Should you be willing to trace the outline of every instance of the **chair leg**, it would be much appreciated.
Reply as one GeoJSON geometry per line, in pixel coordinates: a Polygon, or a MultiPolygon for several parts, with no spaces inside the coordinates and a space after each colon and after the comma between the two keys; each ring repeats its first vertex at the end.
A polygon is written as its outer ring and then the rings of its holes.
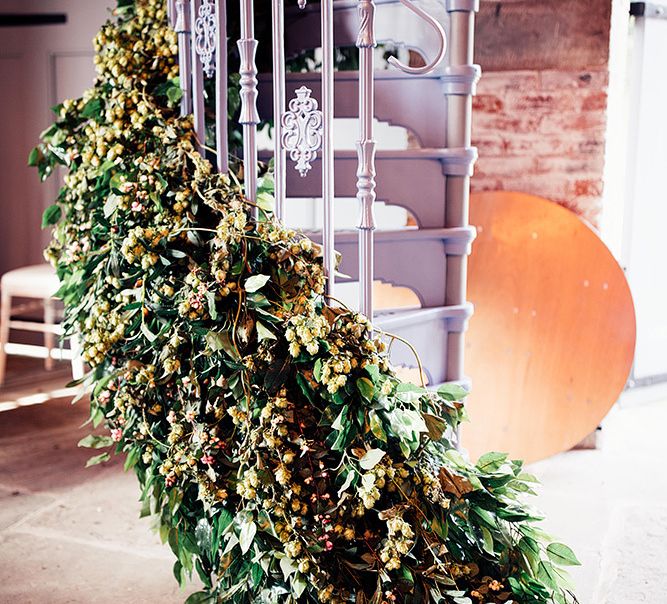
{"type": "Polygon", "coordinates": [[[54,367],[54,360],[52,356],[52,352],[54,348],[55,334],[52,332],[55,325],[55,314],[54,301],[50,298],[44,300],[44,325],[45,329],[44,334],[44,343],[47,353],[45,360],[44,366],[47,371],[51,371],[54,367]]]}
{"type": "Polygon", "coordinates": [[[6,373],[6,363],[7,357],[6,350],[6,346],[9,336],[9,325],[10,321],[12,296],[9,294],[3,291],[0,298],[0,385],[4,384],[6,373]]]}
{"type": "Polygon", "coordinates": [[[70,338],[70,345],[72,353],[72,358],[71,362],[72,370],[72,376],[74,380],[80,379],[84,376],[85,372],[83,360],[81,354],[80,340],[77,334],[73,334],[70,338]]]}

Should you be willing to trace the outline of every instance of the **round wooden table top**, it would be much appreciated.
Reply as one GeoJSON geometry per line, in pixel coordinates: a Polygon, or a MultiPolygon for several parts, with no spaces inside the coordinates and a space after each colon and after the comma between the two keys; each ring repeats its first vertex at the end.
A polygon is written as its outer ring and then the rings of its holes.
{"type": "Polygon", "coordinates": [[[472,378],[472,391],[468,400],[469,420],[462,429],[462,442],[473,458],[494,449],[531,462],[571,448],[595,430],[620,395],[632,366],[635,341],[635,317],[632,297],[623,271],[596,233],[573,213],[545,199],[521,193],[491,192],[472,195],[470,222],[479,229],[470,259],[468,297],[476,308],[466,336],[466,373],[472,378]]]}

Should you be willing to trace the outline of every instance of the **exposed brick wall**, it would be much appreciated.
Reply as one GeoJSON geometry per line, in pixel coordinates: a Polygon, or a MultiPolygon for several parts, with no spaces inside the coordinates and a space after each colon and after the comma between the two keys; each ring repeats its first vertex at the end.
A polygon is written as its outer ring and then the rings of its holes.
{"type": "Polygon", "coordinates": [[[473,190],[516,190],[546,197],[566,206],[596,225],[601,208],[603,187],[611,0],[483,0],[477,20],[475,54],[483,72],[473,110],[473,143],[479,147],[480,157],[472,183],[473,190]]]}
{"type": "Polygon", "coordinates": [[[603,68],[573,71],[505,71],[484,73],[474,100],[473,121],[473,142],[479,149],[480,156],[472,183],[472,190],[514,190],[540,195],[570,208],[596,225],[601,203],[605,144],[607,69],[603,68]]]}

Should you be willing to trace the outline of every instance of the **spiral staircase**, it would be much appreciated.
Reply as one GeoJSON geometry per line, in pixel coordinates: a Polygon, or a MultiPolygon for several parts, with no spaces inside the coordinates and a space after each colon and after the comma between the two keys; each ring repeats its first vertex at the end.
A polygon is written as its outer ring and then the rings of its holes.
{"type": "MultiPolygon", "coordinates": [[[[451,382],[467,383],[463,365],[463,335],[473,307],[466,301],[466,263],[476,231],[468,224],[469,182],[478,152],[470,143],[471,101],[481,71],[472,62],[474,19],[479,0],[440,0],[424,5],[441,22],[447,32],[448,46],[445,64],[427,75],[407,74],[395,69],[375,71],[375,119],[408,129],[414,142],[410,148],[377,150],[376,158],[377,201],[407,209],[417,225],[375,232],[375,279],[412,290],[420,300],[420,308],[377,311],[373,321],[379,328],[411,341],[422,360],[430,385],[451,382]]],[[[427,60],[433,53],[433,33],[411,16],[397,0],[376,0],[376,34],[378,41],[402,45],[427,60]]],[[[319,47],[319,3],[309,3],[305,9],[289,8],[284,26],[287,55],[319,47]]],[[[358,117],[358,73],[353,71],[338,71],[335,75],[335,118],[358,117]]],[[[359,27],[356,0],[334,0],[334,36],[336,46],[353,46],[359,27]]],[[[357,153],[352,150],[335,150],[335,195],[337,199],[356,196],[357,153]]],[[[352,230],[335,231],[335,248],[342,254],[341,281],[354,282],[359,279],[357,234],[352,230]]],[[[317,198],[321,193],[321,166],[317,160],[308,178],[301,178],[296,170],[287,167],[287,198],[317,198]]],[[[290,73],[286,80],[287,99],[294,97],[296,88],[306,85],[317,99],[321,98],[320,76],[316,73],[290,73]]],[[[259,111],[262,119],[272,119],[271,74],[259,74],[259,111]]],[[[394,365],[412,367],[416,365],[414,352],[398,342],[391,348],[394,365]]],[[[270,159],[271,152],[259,153],[261,158],[270,159]]]]}

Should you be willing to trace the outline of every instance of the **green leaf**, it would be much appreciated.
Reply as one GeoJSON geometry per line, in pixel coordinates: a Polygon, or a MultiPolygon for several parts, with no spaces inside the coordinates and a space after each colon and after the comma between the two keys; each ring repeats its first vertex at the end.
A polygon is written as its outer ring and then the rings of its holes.
{"type": "Polygon", "coordinates": [[[558,577],[554,571],[554,569],[550,563],[546,561],[541,561],[538,566],[537,574],[537,578],[545,585],[550,588],[554,590],[558,590],[559,588],[558,577]]]}
{"type": "Polygon", "coordinates": [[[42,156],[41,150],[37,146],[31,150],[28,159],[28,166],[34,167],[37,166],[42,156]]]}
{"type": "Polygon", "coordinates": [[[204,591],[200,591],[191,594],[186,600],[184,604],[212,604],[215,600],[213,596],[204,591]]]}
{"type": "Polygon", "coordinates": [[[490,452],[481,456],[477,462],[476,467],[483,472],[488,473],[492,473],[499,469],[504,464],[507,459],[507,454],[495,452],[490,452]]]}
{"type": "Polygon", "coordinates": [[[378,449],[371,449],[366,452],[366,454],[360,459],[359,464],[361,468],[368,471],[375,467],[382,459],[385,455],[385,451],[378,449]]]}
{"type": "Polygon", "coordinates": [[[449,401],[461,401],[467,397],[468,393],[466,389],[461,386],[457,384],[444,384],[439,387],[437,391],[438,395],[445,399],[449,401]]]}
{"type": "Polygon", "coordinates": [[[261,322],[257,320],[256,326],[258,337],[258,341],[271,340],[277,340],[276,336],[261,322]]]}
{"type": "Polygon", "coordinates": [[[182,97],[182,91],[180,86],[170,86],[167,90],[167,97],[169,101],[173,104],[178,103],[182,97]]]}
{"type": "Polygon", "coordinates": [[[88,435],[80,440],[77,446],[80,447],[99,449],[108,447],[114,444],[113,440],[110,436],[92,435],[88,435]]]}
{"type": "Polygon", "coordinates": [[[313,374],[316,380],[317,381],[321,383],[322,369],[322,365],[323,365],[322,361],[319,357],[315,363],[313,369],[313,374]]]}
{"type": "Polygon", "coordinates": [[[92,98],[86,103],[81,111],[80,115],[85,118],[95,118],[101,116],[102,106],[102,100],[98,97],[92,98]]]}
{"type": "Polygon", "coordinates": [[[57,204],[53,204],[46,208],[43,213],[42,217],[41,228],[46,228],[55,224],[59,221],[62,215],[62,211],[61,207],[57,204]]]}
{"type": "Polygon", "coordinates": [[[113,215],[117,208],[119,204],[120,198],[118,195],[111,193],[107,198],[104,204],[103,209],[104,218],[108,218],[113,215]]]}
{"type": "Polygon", "coordinates": [[[108,461],[110,458],[110,453],[106,452],[90,458],[86,463],[85,468],[89,467],[108,461]]]}
{"type": "Polygon", "coordinates": [[[348,411],[348,407],[349,406],[345,405],[340,412],[330,427],[335,430],[341,430],[344,428],[343,421],[347,415],[348,411]]]}
{"type": "Polygon", "coordinates": [[[494,555],[494,544],[492,535],[490,531],[485,527],[481,527],[481,529],[483,540],[483,548],[488,554],[494,555]]]}
{"type": "Polygon", "coordinates": [[[345,492],[351,485],[357,473],[352,469],[348,469],[346,477],[338,492],[339,499],[343,492],[345,492]]]}
{"type": "Polygon", "coordinates": [[[255,292],[261,289],[270,280],[270,276],[266,275],[254,275],[246,279],[244,286],[246,292],[251,293],[255,292]]]}
{"type": "Polygon", "coordinates": [[[292,591],[297,600],[301,597],[307,586],[307,581],[303,574],[297,573],[292,581],[292,591]]]}
{"type": "Polygon", "coordinates": [[[175,561],[173,568],[173,574],[178,583],[180,587],[183,587],[185,583],[185,577],[183,565],[180,561],[175,561]]]}
{"type": "Polygon", "coordinates": [[[581,564],[572,550],[567,545],[560,543],[551,543],[546,547],[547,554],[551,561],[562,566],[579,566],[581,564]]]}
{"type": "Polygon", "coordinates": [[[232,343],[229,334],[226,332],[220,332],[208,331],[205,338],[208,348],[214,352],[217,352],[221,350],[228,354],[233,360],[240,361],[240,355],[232,343]]]}
{"type": "Polygon", "coordinates": [[[252,521],[244,521],[241,526],[239,537],[239,543],[243,554],[247,553],[251,546],[256,534],[257,530],[256,524],[252,521]]]}
{"type": "Polygon", "coordinates": [[[369,414],[370,429],[374,436],[383,442],[387,443],[387,436],[380,419],[376,412],[372,409],[369,414]]]}
{"type": "Polygon", "coordinates": [[[280,567],[282,571],[284,580],[287,581],[291,575],[297,571],[297,566],[294,560],[286,556],[280,559],[280,567]]]}
{"type": "Polygon", "coordinates": [[[266,212],[273,212],[275,203],[273,195],[269,193],[265,192],[257,193],[256,203],[258,207],[266,212]]]}
{"type": "Polygon", "coordinates": [[[141,450],[137,447],[133,447],[128,453],[125,460],[124,465],[124,471],[127,471],[135,466],[139,459],[141,455],[141,450]]]}
{"type": "Polygon", "coordinates": [[[358,390],[363,398],[369,401],[372,400],[375,388],[373,382],[369,378],[363,377],[356,380],[356,385],[358,390]]]}
{"type": "Polygon", "coordinates": [[[212,533],[212,528],[209,522],[206,518],[201,518],[198,522],[195,528],[195,537],[199,551],[201,555],[208,558],[211,549],[212,533]]]}

